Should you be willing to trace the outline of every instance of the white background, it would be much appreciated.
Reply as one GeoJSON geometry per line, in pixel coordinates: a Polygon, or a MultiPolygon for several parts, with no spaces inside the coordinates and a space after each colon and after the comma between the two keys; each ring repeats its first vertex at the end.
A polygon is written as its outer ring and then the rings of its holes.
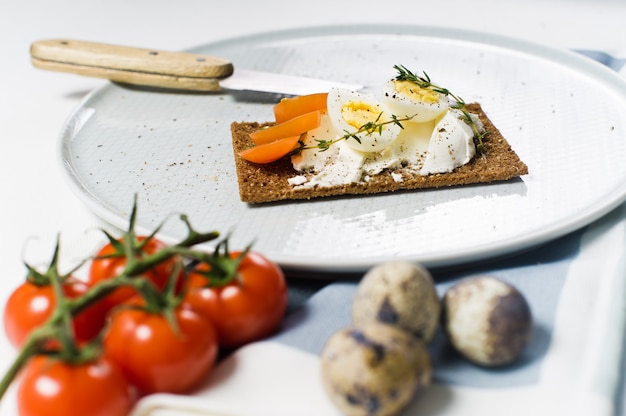
{"type": "MultiPolygon", "coordinates": [[[[221,39],[255,32],[312,25],[359,23],[390,23],[453,27],[503,34],[564,48],[604,50],[617,56],[626,57],[626,3],[619,0],[513,0],[364,1],[317,0],[313,2],[281,1],[129,0],[26,0],[14,1],[4,0],[0,5],[0,262],[0,305],[4,303],[11,290],[25,278],[23,259],[30,256],[46,258],[51,252],[57,233],[61,234],[63,247],[70,251],[81,247],[85,231],[97,222],[65,185],[58,162],[58,135],[66,118],[88,92],[106,82],[68,74],[52,73],[34,69],[29,62],[29,46],[32,41],[44,38],[72,38],[152,48],[180,50],[221,39]]],[[[0,336],[0,370],[5,369],[13,352],[4,338],[0,336]]],[[[5,402],[4,414],[13,414],[5,402]]]]}

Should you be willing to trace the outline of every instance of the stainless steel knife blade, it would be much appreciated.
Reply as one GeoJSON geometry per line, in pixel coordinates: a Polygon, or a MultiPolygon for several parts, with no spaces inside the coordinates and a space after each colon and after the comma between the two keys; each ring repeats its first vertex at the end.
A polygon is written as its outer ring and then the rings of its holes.
{"type": "Polygon", "coordinates": [[[220,86],[227,89],[259,91],[290,95],[303,95],[329,91],[332,87],[354,90],[359,90],[364,87],[358,84],[344,83],[313,78],[252,70],[236,69],[232,75],[219,81],[220,86]]]}

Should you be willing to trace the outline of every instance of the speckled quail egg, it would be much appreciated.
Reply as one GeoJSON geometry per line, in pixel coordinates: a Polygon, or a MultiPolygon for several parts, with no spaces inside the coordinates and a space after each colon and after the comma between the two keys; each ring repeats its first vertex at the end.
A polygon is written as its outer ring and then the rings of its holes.
{"type": "Polygon", "coordinates": [[[531,338],[533,324],[530,307],[523,295],[511,284],[490,276],[478,276],[461,280],[446,291],[443,300],[443,325],[453,347],[469,360],[482,366],[496,366],[511,363],[521,354],[531,338]]]}
{"type": "Polygon", "coordinates": [[[370,322],[362,326],[345,328],[333,334],[326,343],[321,354],[321,370],[323,386],[329,398],[343,414],[357,416],[380,416],[396,414],[410,403],[417,391],[429,385],[432,377],[432,366],[429,355],[422,341],[395,326],[374,322],[370,322]]]}
{"type": "Polygon", "coordinates": [[[369,270],[360,281],[353,300],[352,309],[352,321],[358,326],[370,321],[378,321],[397,326],[428,343],[432,340],[440,322],[441,303],[435,288],[431,274],[422,266],[414,263],[403,261],[390,261],[378,265],[369,270]]]}

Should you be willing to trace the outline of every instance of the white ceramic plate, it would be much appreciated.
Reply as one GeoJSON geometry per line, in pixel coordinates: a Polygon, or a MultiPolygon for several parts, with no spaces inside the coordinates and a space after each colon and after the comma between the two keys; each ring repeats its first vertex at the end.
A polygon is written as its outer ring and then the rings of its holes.
{"type": "MultiPolygon", "coordinates": [[[[574,53],[487,34],[439,28],[382,26],[312,28],[254,35],[206,45],[193,50],[231,59],[237,67],[280,72],[375,85],[394,75],[393,65],[402,64],[416,71],[426,71],[434,81],[470,102],[477,100],[528,166],[530,175],[505,183],[359,197],[350,197],[250,206],[239,201],[229,130],[231,121],[272,119],[272,106],[280,97],[270,94],[248,93],[192,94],[132,88],[112,84],[91,93],[71,115],[61,135],[60,158],[72,189],[98,216],[124,229],[135,193],[139,198],[138,226],[150,230],[173,213],[187,213],[196,228],[230,233],[233,248],[255,241],[255,248],[284,266],[307,271],[359,272],[383,260],[402,258],[421,262],[430,267],[457,265],[507,254],[549,241],[585,225],[620,204],[626,197],[626,88],[624,80],[604,66],[574,53]]],[[[168,220],[160,235],[169,241],[181,238],[187,229],[175,218],[168,220]]]]}

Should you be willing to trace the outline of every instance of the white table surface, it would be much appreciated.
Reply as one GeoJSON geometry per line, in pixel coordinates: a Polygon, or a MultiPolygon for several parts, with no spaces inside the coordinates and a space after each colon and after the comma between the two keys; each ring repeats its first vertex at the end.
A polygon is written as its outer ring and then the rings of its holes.
{"type": "MultiPolygon", "coordinates": [[[[452,0],[425,2],[367,1],[345,1],[319,0],[314,2],[276,1],[237,1],[221,2],[205,0],[118,0],[96,1],[58,0],[24,0],[12,2],[7,0],[0,3],[0,57],[1,62],[0,117],[0,257],[2,264],[0,283],[0,305],[4,303],[11,290],[25,278],[23,257],[38,257],[45,261],[51,253],[57,233],[61,234],[62,246],[71,250],[83,241],[85,231],[99,223],[70,190],[61,174],[57,153],[59,133],[67,117],[86,94],[107,81],[38,70],[32,67],[29,60],[29,44],[36,39],[64,37],[153,48],[178,50],[221,39],[255,32],[312,25],[356,23],[391,23],[454,27],[504,34],[563,48],[601,50],[626,58],[626,2],[619,0],[452,0]]],[[[0,335],[0,371],[5,368],[14,354],[4,337],[0,335]]]]}

